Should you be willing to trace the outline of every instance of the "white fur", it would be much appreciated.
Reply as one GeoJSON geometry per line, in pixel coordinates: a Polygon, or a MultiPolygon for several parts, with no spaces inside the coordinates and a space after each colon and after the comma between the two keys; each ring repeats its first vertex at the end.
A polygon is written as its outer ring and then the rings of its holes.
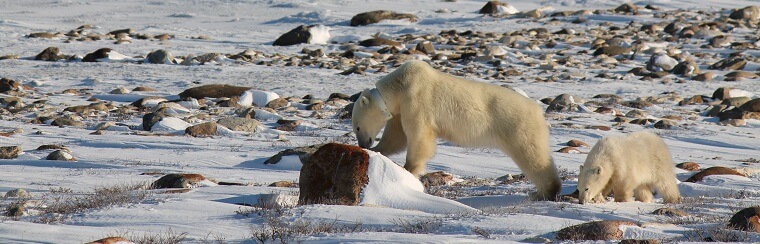
{"type": "Polygon", "coordinates": [[[663,140],[653,133],[642,131],[623,136],[616,136],[606,137],[597,142],[588,155],[584,165],[580,167],[578,188],[580,203],[597,202],[603,202],[608,194],[613,193],[616,202],[630,202],[632,197],[641,202],[650,202],[654,199],[651,191],[655,190],[664,198],[664,202],[669,203],[679,202],[680,195],[674,172],[674,167],[667,147],[663,140]]]}
{"type": "Polygon", "coordinates": [[[388,155],[407,150],[405,168],[417,176],[424,174],[426,162],[434,153],[437,137],[462,146],[498,148],[507,153],[538,188],[537,199],[553,199],[559,191],[560,181],[550,154],[548,138],[549,134],[541,107],[532,100],[510,89],[490,84],[460,78],[437,71],[423,61],[409,61],[376,83],[376,87],[380,92],[382,99],[373,98],[369,90],[365,90],[354,106],[352,123],[360,146],[367,148],[371,146],[380,130],[385,127],[383,138],[372,150],[388,155]],[[393,117],[386,122],[379,103],[384,102],[393,117]]]}

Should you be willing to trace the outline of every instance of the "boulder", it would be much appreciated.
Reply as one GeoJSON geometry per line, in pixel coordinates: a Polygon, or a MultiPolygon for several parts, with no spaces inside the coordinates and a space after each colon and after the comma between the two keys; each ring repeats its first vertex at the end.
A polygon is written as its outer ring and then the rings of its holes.
{"type": "Polygon", "coordinates": [[[199,186],[203,184],[207,180],[203,175],[197,174],[167,174],[155,181],[151,185],[151,189],[177,188],[194,188],[199,186]]]}
{"type": "Polygon", "coordinates": [[[594,56],[602,55],[603,54],[611,57],[619,55],[628,54],[633,50],[629,47],[613,46],[602,46],[604,47],[597,48],[593,55],[594,56]]]}
{"type": "Polygon", "coordinates": [[[363,26],[380,22],[380,21],[388,19],[389,20],[394,20],[407,19],[411,22],[417,22],[418,17],[412,14],[398,13],[390,11],[382,10],[378,10],[374,11],[366,12],[355,15],[350,22],[350,26],[363,26]]]}
{"type": "Polygon", "coordinates": [[[515,14],[519,12],[517,9],[510,5],[509,4],[498,1],[488,1],[479,11],[480,14],[496,15],[503,14],[515,14]]]}
{"type": "Polygon", "coordinates": [[[50,61],[56,61],[66,58],[61,55],[59,48],[55,47],[48,47],[40,53],[35,56],[35,60],[50,61]]]}
{"type": "Polygon", "coordinates": [[[728,227],[739,230],[745,231],[758,232],[760,233],[760,206],[755,206],[743,209],[734,214],[729,221],[728,227]]]}
{"type": "Polygon", "coordinates": [[[257,128],[261,123],[257,120],[251,118],[231,117],[226,118],[218,119],[217,123],[231,130],[236,131],[251,132],[255,132],[257,128]]]}
{"type": "Polygon", "coordinates": [[[4,197],[9,198],[26,198],[31,197],[31,193],[30,195],[26,190],[22,189],[18,188],[20,189],[9,190],[11,191],[6,192],[4,197]]]}
{"type": "Polygon", "coordinates": [[[112,50],[113,49],[107,48],[103,48],[96,50],[97,51],[85,55],[85,56],[82,60],[82,62],[98,62],[99,59],[108,58],[109,54],[112,50]]]}
{"type": "Polygon", "coordinates": [[[737,171],[733,169],[728,168],[719,166],[716,166],[705,169],[698,173],[691,176],[691,177],[684,181],[685,182],[689,182],[693,183],[696,182],[701,181],[704,177],[712,175],[735,175],[742,176],[746,177],[746,175],[737,171]]]}
{"type": "Polygon", "coordinates": [[[68,151],[69,150],[56,150],[48,155],[47,157],[46,155],[46,160],[50,160],[67,161],[76,161],[76,158],[73,157],[68,151]]]}
{"type": "Polygon", "coordinates": [[[299,178],[300,188],[299,204],[325,204],[348,205],[358,205],[360,198],[362,189],[369,181],[367,171],[369,163],[369,155],[361,148],[357,146],[343,145],[334,143],[330,143],[321,147],[303,164],[299,178]],[[341,172],[339,175],[334,172],[341,172]]]}
{"type": "Polygon", "coordinates": [[[83,127],[84,125],[84,123],[80,121],[76,120],[72,118],[65,117],[61,117],[56,119],[51,123],[51,125],[56,126],[64,126],[83,127]]]}
{"type": "Polygon", "coordinates": [[[316,144],[309,146],[299,147],[288,149],[279,152],[265,161],[264,164],[277,164],[281,160],[283,156],[297,155],[299,158],[302,164],[309,160],[312,154],[313,154],[321,147],[326,144],[316,144]]]}
{"type": "Polygon", "coordinates": [[[21,152],[21,147],[17,146],[3,146],[5,147],[0,147],[0,159],[13,159],[18,157],[18,156],[21,152]]]}
{"type": "Polygon", "coordinates": [[[546,110],[547,113],[554,112],[571,112],[577,110],[577,104],[575,104],[574,97],[569,94],[560,94],[552,100],[546,110]]]}
{"type": "Polygon", "coordinates": [[[740,109],[747,112],[760,112],[760,98],[756,98],[746,102],[739,106],[739,110],[740,109]]]}
{"type": "Polygon", "coordinates": [[[214,98],[229,97],[238,96],[245,91],[252,89],[248,87],[241,87],[229,85],[221,84],[211,84],[187,89],[179,94],[180,97],[184,99],[189,97],[198,99],[207,98],[214,98]]]}
{"type": "Polygon", "coordinates": [[[579,140],[573,139],[566,143],[567,146],[574,147],[579,147],[583,146],[586,147],[590,147],[589,144],[586,143],[579,140]]]}
{"type": "Polygon", "coordinates": [[[213,136],[217,134],[217,123],[212,121],[213,122],[207,122],[196,125],[191,126],[185,129],[185,134],[188,135],[195,137],[200,137],[213,136]]]}
{"type": "Polygon", "coordinates": [[[623,233],[619,226],[640,226],[636,223],[631,221],[619,220],[603,220],[601,221],[597,221],[589,222],[564,228],[558,231],[556,235],[557,239],[562,240],[580,241],[583,240],[618,240],[622,237],[623,233]]]}
{"type": "MultiPolygon", "coordinates": [[[[315,43],[316,38],[321,39],[324,37],[318,37],[316,32],[323,32],[328,28],[320,25],[301,25],[297,27],[282,35],[275,40],[272,45],[275,46],[287,46],[308,43],[315,43]]],[[[329,39],[329,33],[328,36],[329,39]]]]}
{"type": "Polygon", "coordinates": [[[748,7],[733,10],[731,14],[730,13],[729,18],[733,19],[740,20],[754,21],[760,19],[760,7],[756,6],[746,6],[748,7]]]}
{"type": "Polygon", "coordinates": [[[676,165],[676,167],[684,170],[691,171],[700,171],[701,169],[700,165],[694,162],[684,162],[676,165]]]}
{"type": "Polygon", "coordinates": [[[719,61],[709,66],[710,69],[729,70],[740,70],[744,69],[744,68],[748,62],[745,58],[739,57],[731,57],[719,61]]]}
{"type": "Polygon", "coordinates": [[[653,211],[652,214],[658,215],[662,215],[670,217],[684,217],[689,215],[684,211],[676,209],[668,208],[660,208],[653,211]]]}
{"type": "Polygon", "coordinates": [[[86,243],[87,244],[134,244],[134,242],[132,242],[129,240],[123,237],[109,237],[101,239],[98,240],[86,243]]]}
{"type": "Polygon", "coordinates": [[[147,63],[158,64],[173,64],[174,62],[174,57],[169,51],[162,49],[160,49],[155,51],[148,54],[145,60],[147,63]]]}
{"type": "Polygon", "coordinates": [[[376,38],[367,39],[360,42],[359,41],[359,45],[366,47],[379,46],[385,46],[383,45],[401,47],[401,43],[395,41],[382,38],[378,37],[374,37],[376,38]]]}

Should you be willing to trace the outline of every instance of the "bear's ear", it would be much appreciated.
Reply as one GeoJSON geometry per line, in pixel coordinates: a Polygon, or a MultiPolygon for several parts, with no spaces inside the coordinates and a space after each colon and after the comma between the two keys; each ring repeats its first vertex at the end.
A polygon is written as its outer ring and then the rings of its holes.
{"type": "Polygon", "coordinates": [[[365,96],[361,96],[359,99],[360,105],[363,106],[368,106],[370,102],[369,100],[370,99],[365,96]]]}
{"type": "Polygon", "coordinates": [[[602,172],[602,166],[598,166],[596,169],[596,174],[601,174],[602,172]]]}

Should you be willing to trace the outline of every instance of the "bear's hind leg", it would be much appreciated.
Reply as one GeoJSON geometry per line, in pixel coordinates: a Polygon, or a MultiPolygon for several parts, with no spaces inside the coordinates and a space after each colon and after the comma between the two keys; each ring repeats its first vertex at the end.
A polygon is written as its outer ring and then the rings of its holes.
{"type": "Polygon", "coordinates": [[[652,188],[647,185],[642,185],[640,186],[634,190],[634,196],[635,200],[647,203],[651,203],[653,200],[653,195],[651,189],[652,188]]]}
{"type": "Polygon", "coordinates": [[[661,182],[657,184],[655,188],[658,192],[663,198],[664,203],[680,203],[680,192],[677,184],[675,179],[670,179],[670,182],[661,182]]]}
{"type": "Polygon", "coordinates": [[[407,148],[406,162],[404,166],[405,169],[410,172],[418,178],[425,174],[426,168],[426,163],[429,158],[431,158],[435,151],[437,137],[433,131],[423,126],[417,126],[417,128],[409,128],[407,136],[408,150],[407,148]]]}
{"type": "Polygon", "coordinates": [[[387,123],[383,133],[382,137],[377,146],[375,146],[369,150],[375,151],[387,156],[403,151],[407,146],[407,139],[401,124],[401,120],[399,116],[395,116],[390,120],[387,123]]]}
{"type": "Polygon", "coordinates": [[[556,167],[550,155],[548,147],[548,135],[546,140],[537,140],[540,142],[530,142],[530,140],[516,141],[509,141],[510,145],[502,145],[502,151],[509,155],[526,176],[537,188],[537,192],[531,196],[531,200],[556,200],[561,189],[561,181],[558,175],[556,167]]]}
{"type": "Polygon", "coordinates": [[[614,187],[613,192],[613,194],[615,202],[629,202],[633,200],[633,193],[634,189],[627,188],[624,186],[617,186],[619,187],[614,187]]]}

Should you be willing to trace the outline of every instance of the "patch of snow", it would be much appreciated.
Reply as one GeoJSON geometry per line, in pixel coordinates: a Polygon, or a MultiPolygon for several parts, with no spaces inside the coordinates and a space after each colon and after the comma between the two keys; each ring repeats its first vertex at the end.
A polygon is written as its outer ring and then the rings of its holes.
{"type": "Polygon", "coordinates": [[[330,28],[323,25],[318,25],[314,26],[309,29],[309,33],[311,34],[311,38],[309,40],[309,44],[327,44],[330,39],[330,28]]]}
{"type": "Polygon", "coordinates": [[[183,131],[192,125],[188,123],[181,119],[173,117],[165,117],[151,127],[151,132],[174,132],[183,131]]]}

